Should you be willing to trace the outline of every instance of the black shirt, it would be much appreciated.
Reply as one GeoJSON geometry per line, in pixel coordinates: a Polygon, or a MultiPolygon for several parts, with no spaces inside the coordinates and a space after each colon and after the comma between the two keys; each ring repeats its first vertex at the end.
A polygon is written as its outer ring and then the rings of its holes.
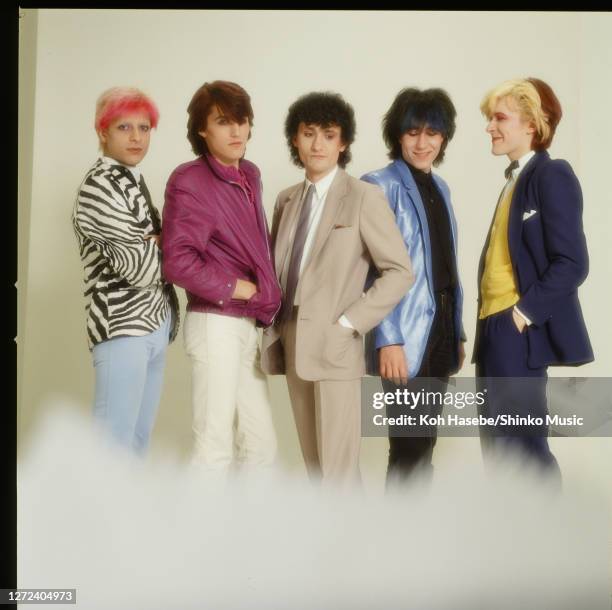
{"type": "Polygon", "coordinates": [[[443,198],[435,184],[431,172],[426,173],[406,163],[417,185],[426,212],[432,255],[432,272],[435,292],[447,289],[452,289],[456,284],[457,275],[455,258],[452,246],[452,236],[449,217],[443,198]]]}

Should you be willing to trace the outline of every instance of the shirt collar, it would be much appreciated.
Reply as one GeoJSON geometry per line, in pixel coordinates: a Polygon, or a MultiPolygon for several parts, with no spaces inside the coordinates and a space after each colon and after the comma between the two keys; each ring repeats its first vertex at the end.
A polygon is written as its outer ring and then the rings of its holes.
{"type": "Polygon", "coordinates": [[[515,181],[522,170],[535,154],[535,150],[530,150],[530,151],[518,159],[518,167],[512,170],[512,177],[515,181]]]}
{"type": "Polygon", "coordinates": [[[413,166],[409,163],[404,160],[412,175],[414,179],[417,184],[421,184],[427,186],[431,185],[433,180],[433,176],[432,172],[425,172],[413,166]]]}
{"type": "Polygon", "coordinates": [[[137,183],[140,181],[140,177],[141,173],[139,168],[136,166],[130,166],[123,164],[116,160],[110,157],[106,156],[102,156],[102,160],[109,165],[118,165],[124,167],[130,171],[134,177],[137,183]]]}
{"type": "Polygon", "coordinates": [[[338,169],[338,165],[336,165],[332,171],[324,177],[315,183],[311,182],[308,178],[305,178],[305,188],[304,192],[307,191],[311,184],[314,184],[317,195],[317,197],[319,200],[323,198],[329,189],[337,173],[338,169]]]}

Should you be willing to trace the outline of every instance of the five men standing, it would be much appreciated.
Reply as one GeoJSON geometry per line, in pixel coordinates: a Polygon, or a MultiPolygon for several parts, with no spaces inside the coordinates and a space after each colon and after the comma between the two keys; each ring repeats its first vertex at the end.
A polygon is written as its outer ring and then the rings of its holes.
{"type": "MultiPolygon", "coordinates": [[[[457,268],[457,228],[447,184],[431,170],[441,162],[455,131],[455,107],[443,89],[401,89],[383,119],[383,135],[392,163],[357,180],[345,172],[356,130],[353,109],[338,93],[311,92],[291,104],[284,126],[292,162],[305,170],[304,180],[280,192],[276,201],[270,236],[264,214],[259,170],[244,157],[254,118],[249,95],[236,83],[217,81],[200,86],[189,106],[188,137],[197,158],[176,168],[167,184],[163,234],[145,205],[148,193],[133,166],[147,150],[149,129],[157,123],[157,109],[137,90],[112,90],[99,134],[107,156],[92,167],[94,181],[75,209],[75,225],[85,258],[121,251],[120,258],[103,255],[110,273],[127,277],[117,266],[129,254],[117,227],[105,235],[93,215],[120,217],[137,223],[129,232],[133,251],[151,253],[156,276],[137,290],[156,290],[156,301],[118,333],[105,332],[91,340],[109,351],[131,334],[147,335],[160,327],[167,337],[171,319],[164,280],[186,288],[189,303],[184,338],[193,363],[194,461],[223,471],[232,464],[235,444],[242,462],[257,465],[272,463],[277,446],[264,374],[285,374],[303,457],[310,477],[341,488],[358,482],[361,429],[361,378],[366,372],[381,376],[386,393],[398,388],[413,392],[442,386],[463,365],[465,336],[462,324],[463,294],[457,268]],[[98,182],[105,167],[124,179],[125,192],[98,182]],[[264,326],[260,368],[257,326],[264,326]],[[114,127],[117,155],[109,148],[114,127]],[[141,198],[133,203],[132,190],[141,198]]],[[[582,197],[578,181],[567,161],[550,159],[547,152],[561,117],[561,106],[552,89],[538,78],[507,80],[488,93],[481,104],[494,155],[506,155],[511,160],[480,261],[478,277],[478,319],[473,358],[480,388],[488,393],[482,414],[546,417],[546,378],[548,365],[577,365],[592,361],[593,355],[576,291],[588,274],[588,255],[582,225],[582,197]]],[[[417,472],[431,476],[436,427],[427,425],[409,434],[391,426],[387,482],[407,479],[417,472]]],[[[513,447],[558,478],[560,470],[547,442],[548,427],[480,429],[485,459],[491,449],[513,447]]],[[[127,386],[115,380],[100,387],[121,394],[127,386]]],[[[443,407],[432,405],[420,414],[437,415],[443,407]]],[[[141,444],[144,448],[153,421],[150,415],[141,444]]],[[[117,421],[132,407],[123,400],[117,421]]]]}

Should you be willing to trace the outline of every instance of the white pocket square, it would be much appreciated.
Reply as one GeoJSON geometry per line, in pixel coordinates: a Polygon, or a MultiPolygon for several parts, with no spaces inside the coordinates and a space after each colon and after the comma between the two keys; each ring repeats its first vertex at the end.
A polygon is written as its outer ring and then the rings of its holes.
{"type": "Polygon", "coordinates": [[[522,217],[523,222],[524,221],[528,219],[537,213],[537,210],[533,209],[532,210],[526,211],[524,213],[522,217]]]}

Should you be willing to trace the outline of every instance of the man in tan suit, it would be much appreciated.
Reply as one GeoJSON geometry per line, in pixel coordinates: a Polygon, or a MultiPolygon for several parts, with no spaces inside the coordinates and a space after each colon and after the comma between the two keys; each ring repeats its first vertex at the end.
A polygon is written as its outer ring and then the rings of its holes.
{"type": "Polygon", "coordinates": [[[361,377],[365,374],[363,336],[384,318],[407,292],[413,281],[409,257],[387,201],[379,188],[351,177],[343,169],[350,160],[350,147],[355,135],[354,109],[338,94],[314,92],[301,97],[290,107],[285,124],[285,134],[294,164],[305,168],[305,180],[281,192],[276,201],[272,230],[276,270],[283,292],[283,304],[274,325],[263,331],[262,368],[267,374],[286,374],[289,392],[304,460],[310,477],[342,487],[359,482],[359,452],[361,433],[361,377]],[[379,272],[365,293],[366,279],[371,265],[379,272]]]}

